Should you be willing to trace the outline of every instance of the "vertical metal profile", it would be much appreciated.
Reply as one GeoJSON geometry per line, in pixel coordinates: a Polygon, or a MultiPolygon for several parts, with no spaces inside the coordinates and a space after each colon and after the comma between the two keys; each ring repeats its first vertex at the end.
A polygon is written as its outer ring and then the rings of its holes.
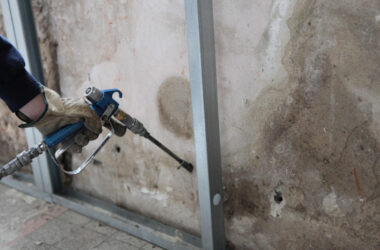
{"type": "Polygon", "coordinates": [[[190,76],[194,130],[194,134],[196,154],[196,163],[200,209],[202,246],[203,249],[225,249],[224,215],[222,201],[222,179],[220,149],[219,127],[217,93],[215,54],[213,14],[212,0],[185,0],[186,21],[190,76]]]}
{"type": "MultiPolygon", "coordinates": [[[[5,27],[7,35],[7,39],[18,49],[25,59],[26,68],[39,82],[43,83],[44,81],[38,43],[34,24],[34,20],[30,0],[1,0],[1,5],[3,13],[5,27]]],[[[39,189],[48,193],[52,193],[58,190],[61,186],[60,174],[57,168],[50,162],[46,153],[33,160],[32,166],[33,170],[34,182],[39,189]]],[[[28,146],[33,146],[41,142],[43,139],[42,135],[35,129],[28,128],[26,131],[28,146]]]]}

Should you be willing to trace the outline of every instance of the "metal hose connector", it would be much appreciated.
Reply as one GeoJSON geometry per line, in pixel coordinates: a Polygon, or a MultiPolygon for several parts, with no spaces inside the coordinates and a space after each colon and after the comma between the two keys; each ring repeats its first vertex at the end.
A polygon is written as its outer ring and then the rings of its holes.
{"type": "Polygon", "coordinates": [[[141,136],[145,136],[148,133],[146,129],[142,123],[125,112],[119,109],[115,114],[115,118],[123,124],[132,132],[141,136]]]}
{"type": "Polygon", "coordinates": [[[39,145],[35,147],[33,147],[26,151],[24,151],[20,153],[13,159],[1,168],[0,173],[0,179],[3,177],[10,175],[19,170],[23,167],[31,163],[33,158],[37,157],[45,151],[47,150],[46,145],[42,144],[39,145]]]}

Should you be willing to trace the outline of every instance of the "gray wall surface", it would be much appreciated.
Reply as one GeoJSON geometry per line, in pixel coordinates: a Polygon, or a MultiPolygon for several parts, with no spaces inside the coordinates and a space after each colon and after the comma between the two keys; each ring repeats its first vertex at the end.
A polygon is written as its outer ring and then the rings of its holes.
{"type": "MultiPolygon", "coordinates": [[[[376,0],[346,1],[315,0],[231,1],[214,1],[215,33],[223,172],[225,191],[225,216],[227,239],[238,249],[380,249],[380,162],[379,158],[380,122],[380,2],[376,0]]],[[[80,96],[89,84],[102,88],[119,88],[125,93],[120,106],[142,121],[152,134],[190,161],[194,160],[184,5],[182,0],[142,1],[78,0],[72,1],[33,0],[38,20],[48,20],[45,29],[39,21],[39,33],[48,31],[50,40],[54,41],[59,82],[63,96],[80,96]]],[[[196,177],[176,168],[176,163],[148,142],[129,133],[124,138],[114,138],[87,170],[72,180],[73,187],[191,232],[199,233],[199,214],[197,202],[196,177]]],[[[96,145],[92,144],[84,150],[83,155],[74,157],[74,165],[79,163],[96,145]]]]}

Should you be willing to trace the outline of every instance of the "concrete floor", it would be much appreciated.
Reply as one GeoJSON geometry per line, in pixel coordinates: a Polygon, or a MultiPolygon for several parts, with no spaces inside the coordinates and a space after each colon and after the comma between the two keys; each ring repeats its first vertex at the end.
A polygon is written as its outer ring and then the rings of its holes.
{"type": "Polygon", "coordinates": [[[64,250],[75,249],[85,250],[86,249],[109,250],[118,249],[143,250],[152,249],[159,250],[160,248],[130,235],[102,224],[94,220],[76,213],[58,205],[50,204],[12,189],[0,184],[0,249],[4,250],[9,249],[15,249],[19,250],[24,249],[60,249],[64,250]]]}

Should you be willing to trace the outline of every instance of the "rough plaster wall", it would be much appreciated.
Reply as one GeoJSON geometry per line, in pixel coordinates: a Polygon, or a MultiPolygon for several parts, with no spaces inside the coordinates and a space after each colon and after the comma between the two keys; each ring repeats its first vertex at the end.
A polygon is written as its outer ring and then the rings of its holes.
{"type": "MultiPolygon", "coordinates": [[[[379,249],[380,215],[380,167],[378,141],[380,137],[379,69],[380,3],[375,0],[354,1],[302,0],[284,0],[262,1],[239,0],[235,1],[214,1],[214,11],[222,154],[225,191],[225,215],[227,238],[236,249],[379,249]],[[355,172],[361,189],[355,182],[355,172]]],[[[57,54],[61,88],[65,96],[80,95],[89,83],[102,88],[118,87],[125,93],[121,106],[144,122],[151,133],[193,162],[193,153],[183,1],[68,1],[56,1],[46,0],[52,36],[57,43],[57,54]]],[[[114,138],[85,172],[72,180],[74,187],[171,224],[195,232],[199,231],[195,176],[174,168],[176,164],[148,142],[129,133],[123,138],[114,138]]],[[[73,159],[78,164],[85,156],[73,159]]],[[[86,149],[85,155],[95,147],[91,146],[86,149]]]]}
{"type": "MultiPolygon", "coordinates": [[[[18,153],[26,148],[26,139],[24,131],[18,128],[17,125],[20,123],[16,117],[10,112],[8,108],[2,100],[0,100],[0,161],[0,165],[7,162],[17,155],[18,153]]],[[[1,7],[0,10],[0,35],[6,37],[5,28],[3,22],[3,17],[1,7]]],[[[27,167],[23,172],[32,172],[27,167]]]]}
{"type": "MultiPolygon", "coordinates": [[[[187,160],[194,160],[189,82],[188,75],[184,12],[183,1],[118,1],[43,1],[42,7],[48,12],[40,11],[38,15],[49,15],[49,18],[36,17],[37,20],[48,19],[52,37],[56,42],[60,86],[64,96],[82,95],[87,86],[92,85],[102,88],[120,88],[124,95],[120,103],[122,108],[142,121],[154,137],[168,145],[187,160]]],[[[73,178],[72,185],[76,188],[128,208],[177,226],[195,232],[199,232],[199,220],[197,200],[196,179],[195,173],[191,175],[183,170],[177,170],[177,163],[146,140],[129,133],[122,138],[114,138],[101,152],[94,163],[82,174],[73,178]]],[[[86,148],[84,154],[74,159],[74,165],[82,161],[98,144],[94,143],[86,148]]]]}
{"type": "Polygon", "coordinates": [[[379,137],[380,53],[380,1],[329,1],[325,0],[281,1],[242,1],[214,1],[216,25],[216,41],[224,178],[226,188],[225,207],[227,231],[228,237],[238,249],[376,249],[380,248],[380,186],[379,137]],[[360,188],[356,185],[354,171],[358,177],[360,188]]]}
{"type": "Polygon", "coordinates": [[[47,1],[43,0],[32,0],[32,7],[34,15],[35,25],[38,39],[43,70],[45,83],[48,87],[60,92],[59,83],[59,74],[57,62],[57,47],[58,45],[54,38],[52,34],[50,11],[50,6],[47,1]]]}

